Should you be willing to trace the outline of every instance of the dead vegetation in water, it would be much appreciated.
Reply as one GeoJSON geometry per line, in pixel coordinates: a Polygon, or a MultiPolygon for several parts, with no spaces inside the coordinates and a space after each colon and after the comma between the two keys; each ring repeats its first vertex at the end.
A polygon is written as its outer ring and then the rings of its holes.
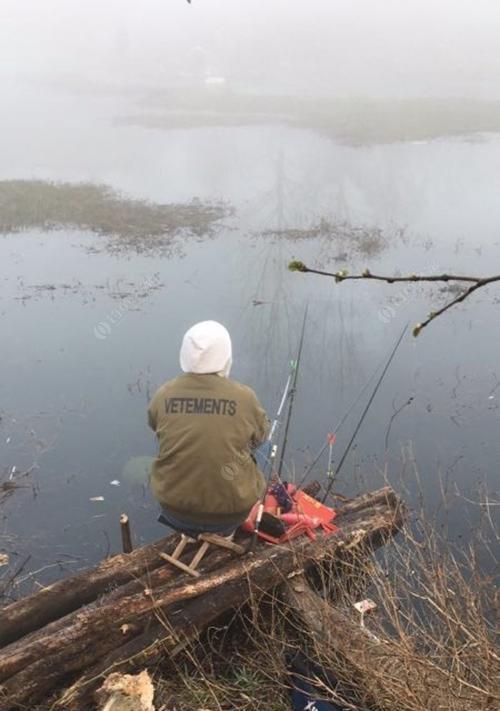
{"type": "Polygon", "coordinates": [[[152,276],[147,277],[140,281],[134,281],[121,279],[112,280],[108,279],[104,282],[92,284],[86,284],[79,280],[73,280],[72,282],[54,283],[26,284],[22,278],[17,280],[17,289],[21,294],[13,298],[23,303],[40,300],[46,298],[53,300],[57,297],[79,296],[84,304],[95,302],[98,294],[104,294],[109,298],[119,303],[128,311],[141,311],[141,302],[149,299],[156,292],[161,290],[165,287],[165,283],[161,281],[159,273],[155,272],[152,276]]]}
{"type": "Polygon", "coordinates": [[[274,230],[267,230],[260,233],[263,237],[299,243],[311,240],[317,240],[323,243],[325,252],[328,261],[346,261],[351,258],[358,257],[375,258],[388,248],[392,241],[405,239],[404,230],[399,228],[395,234],[390,234],[375,226],[356,226],[347,221],[334,221],[322,217],[318,222],[306,228],[290,228],[274,230]]]}
{"type": "MultiPolygon", "coordinates": [[[[174,254],[180,237],[203,238],[214,236],[218,221],[230,212],[224,204],[208,204],[195,199],[186,204],[159,204],[147,201],[127,198],[107,186],[89,183],[56,183],[39,180],[0,180],[0,233],[4,235],[34,229],[49,231],[66,229],[73,230],[86,230],[106,238],[103,249],[112,253],[126,252],[174,254]]],[[[92,249],[101,251],[98,244],[92,249]]]]}

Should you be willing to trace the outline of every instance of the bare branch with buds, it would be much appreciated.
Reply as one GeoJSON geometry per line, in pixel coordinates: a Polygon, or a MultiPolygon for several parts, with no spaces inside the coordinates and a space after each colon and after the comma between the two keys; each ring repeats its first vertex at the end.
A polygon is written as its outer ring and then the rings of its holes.
{"type": "Polygon", "coordinates": [[[288,266],[291,271],[298,271],[304,273],[311,273],[334,278],[336,283],[348,280],[371,280],[380,281],[390,284],[404,282],[461,282],[468,285],[463,292],[439,309],[430,313],[426,319],[413,328],[413,335],[417,336],[429,323],[452,307],[468,298],[475,291],[492,283],[500,281],[500,274],[489,277],[478,277],[463,275],[444,274],[438,275],[422,275],[412,274],[405,276],[388,276],[372,274],[367,268],[361,274],[349,275],[346,270],[331,272],[310,268],[300,261],[291,261],[288,266]]]}

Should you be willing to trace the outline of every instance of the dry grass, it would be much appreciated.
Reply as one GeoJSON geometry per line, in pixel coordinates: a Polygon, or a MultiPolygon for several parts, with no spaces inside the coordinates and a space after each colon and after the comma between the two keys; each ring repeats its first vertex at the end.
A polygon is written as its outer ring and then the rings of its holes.
{"type": "Polygon", "coordinates": [[[162,615],[161,619],[168,633],[168,649],[151,670],[154,679],[156,708],[161,711],[288,711],[292,681],[286,661],[300,650],[308,659],[320,664],[329,673],[318,675],[317,670],[309,676],[317,698],[332,701],[348,711],[496,711],[500,704],[500,652],[498,644],[498,593],[495,583],[495,547],[499,541],[492,512],[499,503],[484,496],[478,508],[485,514],[466,544],[453,545],[420,510],[399,537],[375,552],[353,542],[304,578],[294,577],[269,593],[252,588],[250,600],[236,612],[230,612],[214,622],[195,642],[186,642],[181,632],[174,633],[162,615]],[[368,596],[375,601],[378,607],[363,627],[352,603],[368,596]]]}
{"type": "Polygon", "coordinates": [[[110,252],[131,251],[142,253],[163,251],[167,253],[175,248],[178,235],[200,237],[213,236],[217,221],[229,213],[227,207],[221,204],[208,204],[195,200],[186,204],[156,204],[151,202],[126,198],[104,185],[85,183],[55,183],[37,180],[0,180],[0,233],[7,234],[32,229],[39,229],[44,231],[59,230],[63,228],[87,230],[106,237],[105,248],[110,252]]]}
{"type": "Polygon", "coordinates": [[[208,631],[196,645],[185,652],[177,665],[167,664],[157,668],[157,704],[165,709],[209,709],[213,710],[248,709],[279,711],[290,708],[290,679],[284,658],[298,649],[333,673],[340,682],[335,685],[329,677],[315,679],[319,697],[338,703],[344,708],[383,711],[492,711],[500,706],[500,659],[497,638],[497,617],[498,595],[492,574],[482,571],[479,556],[492,550],[482,534],[458,549],[437,535],[435,527],[421,520],[413,522],[404,536],[375,555],[354,548],[318,573],[311,581],[319,593],[311,627],[280,591],[251,603],[230,619],[221,620],[219,626],[208,631]],[[351,604],[367,595],[377,603],[378,609],[367,621],[368,634],[359,627],[359,615],[351,604]]]}
{"type": "MultiPolygon", "coordinates": [[[[456,550],[437,535],[432,527],[420,523],[413,531],[407,531],[405,540],[397,542],[372,561],[353,559],[354,568],[363,569],[369,585],[367,593],[378,604],[378,612],[368,624],[377,639],[337,627],[330,631],[328,644],[306,634],[314,656],[335,672],[342,681],[355,687],[361,701],[370,707],[387,711],[427,711],[432,708],[447,711],[468,711],[498,708],[500,701],[500,660],[497,638],[496,620],[497,594],[492,576],[481,571],[475,546],[471,545],[465,550],[456,550]]],[[[335,607],[356,623],[358,614],[351,612],[352,598],[342,584],[334,589],[335,607]]],[[[332,625],[336,618],[332,613],[332,625]]]]}

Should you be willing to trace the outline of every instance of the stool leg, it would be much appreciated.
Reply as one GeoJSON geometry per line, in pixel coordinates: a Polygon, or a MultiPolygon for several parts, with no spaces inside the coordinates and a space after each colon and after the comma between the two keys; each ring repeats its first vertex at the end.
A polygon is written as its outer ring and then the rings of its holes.
{"type": "Polygon", "coordinates": [[[204,541],[201,545],[196,554],[189,565],[192,570],[195,570],[202,559],[206,553],[211,543],[204,541]]]}
{"type": "Polygon", "coordinates": [[[182,571],[196,578],[200,577],[200,573],[192,568],[181,561],[176,559],[169,555],[161,552],[160,557],[167,561],[172,565],[176,567],[182,571]]]}
{"type": "Polygon", "coordinates": [[[186,546],[192,539],[183,533],[182,532],[180,541],[171,555],[172,558],[177,559],[181,556],[186,546]]]}

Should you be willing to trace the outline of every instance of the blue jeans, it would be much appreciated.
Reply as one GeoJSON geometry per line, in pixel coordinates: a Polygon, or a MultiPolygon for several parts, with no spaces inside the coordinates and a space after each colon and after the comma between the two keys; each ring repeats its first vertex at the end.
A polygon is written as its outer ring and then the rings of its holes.
{"type": "Polygon", "coordinates": [[[175,517],[165,508],[161,505],[158,521],[163,524],[179,532],[189,536],[195,538],[202,533],[218,533],[222,535],[227,536],[233,533],[237,529],[239,524],[233,524],[229,527],[224,528],[219,524],[196,524],[192,522],[183,521],[179,518],[175,517]]]}

